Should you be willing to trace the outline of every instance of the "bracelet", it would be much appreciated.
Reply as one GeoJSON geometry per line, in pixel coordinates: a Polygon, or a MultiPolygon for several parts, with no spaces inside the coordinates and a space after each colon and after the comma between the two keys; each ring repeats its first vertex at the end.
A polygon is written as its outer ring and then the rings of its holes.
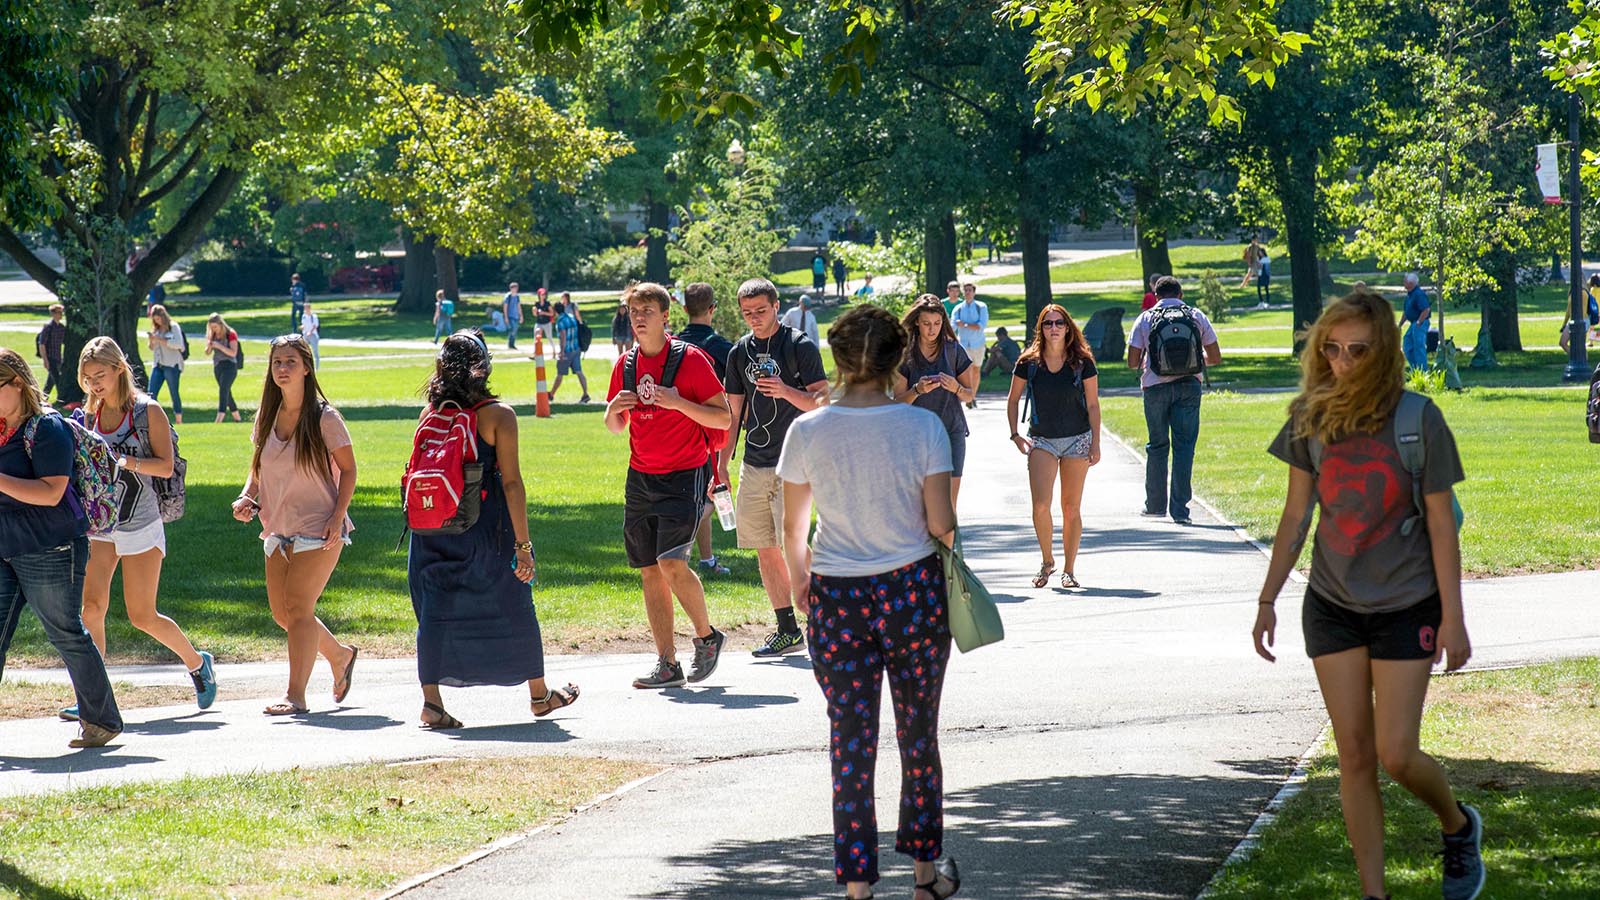
{"type": "Polygon", "coordinates": [[[531,556],[533,552],[533,546],[531,541],[522,541],[514,543],[513,547],[515,551],[523,551],[528,552],[531,556]]]}
{"type": "Polygon", "coordinates": [[[241,493],[235,500],[243,500],[256,507],[259,508],[259,502],[254,498],[241,493]]]}
{"type": "Polygon", "coordinates": [[[1275,601],[1262,600],[1258,601],[1258,605],[1275,606],[1275,601]]]}
{"type": "Polygon", "coordinates": [[[1017,431],[1013,431],[1010,435],[1010,439],[1014,440],[1021,436],[1017,431]]]}

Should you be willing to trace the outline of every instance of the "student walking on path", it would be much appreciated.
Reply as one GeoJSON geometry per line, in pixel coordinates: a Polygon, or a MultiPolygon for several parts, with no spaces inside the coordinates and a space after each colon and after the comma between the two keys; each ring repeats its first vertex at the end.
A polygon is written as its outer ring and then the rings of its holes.
{"type": "Polygon", "coordinates": [[[219,391],[218,407],[215,424],[223,423],[226,414],[231,413],[234,421],[242,421],[232,390],[238,374],[238,360],[240,345],[237,333],[229,327],[220,313],[212,313],[208,319],[205,351],[212,356],[213,372],[219,391]]]}
{"type": "Polygon", "coordinates": [[[1406,291],[1401,318],[1407,324],[1402,343],[1405,361],[1410,368],[1420,371],[1428,367],[1428,334],[1431,315],[1431,302],[1427,293],[1420,285],[1419,276],[1415,273],[1407,273],[1402,280],[1406,291]]]}
{"type": "Polygon", "coordinates": [[[1302,356],[1302,391],[1290,404],[1290,416],[1269,449],[1272,455],[1290,464],[1288,489],[1253,630],[1256,652],[1271,662],[1276,623],[1274,603],[1300,553],[1313,504],[1320,509],[1302,615],[1305,640],[1333,728],[1340,767],[1340,795],[1345,824],[1363,892],[1369,898],[1385,898],[1383,801],[1378,781],[1378,766],[1432,809],[1443,828],[1443,897],[1447,900],[1472,900],[1486,881],[1481,855],[1482,822],[1476,809],[1458,802],[1439,763],[1420,749],[1419,731],[1431,667],[1444,658],[1448,672],[1461,668],[1472,655],[1461,602],[1460,559],[1453,485],[1464,478],[1454,438],[1438,407],[1423,396],[1405,392],[1400,336],[1390,304],[1374,292],[1359,290],[1331,304],[1309,332],[1302,356]]]}
{"type": "Polygon", "coordinates": [[[49,307],[50,320],[41,330],[36,339],[36,353],[46,368],[47,377],[43,392],[47,399],[53,390],[59,395],[59,389],[63,349],[66,337],[66,328],[64,324],[64,305],[57,303],[49,307]]]}
{"type": "Polygon", "coordinates": [[[516,349],[516,337],[523,320],[523,313],[520,294],[520,288],[518,283],[513,282],[508,285],[508,291],[503,299],[501,308],[503,313],[507,329],[508,349],[516,349]]]}
{"type": "MultiPolygon", "coordinates": [[[[684,290],[684,306],[690,322],[676,335],[681,340],[699,348],[708,355],[719,383],[725,383],[726,367],[733,343],[714,329],[712,322],[716,306],[712,285],[697,281],[686,286],[684,290]]],[[[708,503],[703,510],[695,541],[699,559],[699,574],[729,575],[729,569],[721,565],[713,551],[712,526],[712,507],[708,503]]],[[[717,484],[726,485],[726,469],[724,465],[718,471],[717,484]]],[[[732,435],[730,444],[738,435],[732,435]]],[[[736,414],[733,421],[739,421],[736,414]]]]}
{"type": "MultiPolygon", "coordinates": [[[[105,625],[113,577],[121,568],[123,595],[129,622],[173,652],[187,667],[200,709],[210,708],[218,692],[211,653],[196,650],[179,625],[157,609],[161,571],[166,552],[166,538],[155,480],[172,477],[176,460],[176,436],[161,406],[135,389],[132,369],[121,348],[110,337],[92,338],[81,352],[78,368],[79,384],[85,392],[84,424],[108,443],[117,462],[117,481],[114,497],[117,513],[114,531],[92,537],[83,594],[83,620],[103,656],[107,647],[105,625]]],[[[77,718],[78,708],[69,707],[61,712],[64,718],[77,718]]]]}
{"type": "Polygon", "coordinates": [[[304,305],[299,328],[299,332],[308,344],[312,353],[314,369],[320,369],[320,320],[314,311],[312,302],[307,301],[304,305]]]}
{"type": "Polygon", "coordinates": [[[955,523],[950,487],[951,455],[944,425],[936,415],[895,402],[888,392],[906,352],[907,333],[892,315],[876,306],[860,306],[844,314],[828,330],[842,395],[831,404],[801,416],[791,425],[778,468],[784,484],[786,550],[795,606],[807,616],[814,674],[827,702],[833,782],[834,871],[848,898],[869,898],[880,875],[874,785],[882,678],[887,675],[894,709],[902,785],[895,850],[914,858],[914,900],[942,900],[958,892],[960,881],[955,862],[943,852],[943,781],[938,736],[939,707],[951,644],[943,570],[934,542],[952,543],[955,523]],[[807,544],[814,501],[818,519],[814,542],[807,544]]]}
{"type": "Polygon", "coordinates": [[[447,338],[437,355],[435,371],[425,388],[427,404],[420,417],[423,424],[436,412],[453,408],[468,411],[475,427],[473,439],[482,469],[482,498],[476,520],[461,534],[411,534],[408,561],[408,584],[417,621],[417,666],[423,697],[422,726],[432,729],[451,729],[463,726],[444,706],[439,686],[514,685],[527,682],[533,715],[542,717],[576,701],[580,690],[573,684],[556,690],[546,686],[542,640],[530,586],[536,571],[526,512],[526,493],[520,472],[518,426],[514,410],[491,394],[487,382],[493,365],[481,333],[461,331],[447,338]]]}
{"type": "Polygon", "coordinates": [[[625,484],[624,541],[629,564],[640,571],[644,601],[659,660],[649,672],[633,681],[636,688],[667,688],[704,680],[716,669],[726,636],[710,624],[703,587],[688,559],[707,496],[715,445],[712,432],[725,432],[733,425],[722,386],[717,382],[710,360],[701,350],[667,337],[666,321],[672,298],[661,285],[645,281],[630,287],[624,295],[638,347],[616,360],[610,382],[605,423],[614,434],[629,432],[630,462],[625,484]],[[675,656],[672,602],[675,595],[693,625],[694,662],[687,679],[675,656]]]}
{"type": "MultiPolygon", "coordinates": [[[[986,304],[976,299],[976,285],[967,281],[963,286],[963,300],[955,308],[951,315],[952,322],[957,334],[958,341],[970,359],[975,362],[983,359],[989,322],[989,310],[986,304]]],[[[967,408],[976,408],[975,392],[974,397],[966,402],[967,408]]]]}
{"type": "Polygon", "coordinates": [[[80,732],[68,745],[74,748],[102,746],[120,734],[124,726],[102,658],[82,619],[83,586],[89,554],[86,519],[76,500],[67,496],[74,467],[75,439],[68,423],[51,411],[28,363],[16,352],[0,346],[0,672],[25,603],[33,609],[70,676],[81,717],[80,732]]]}
{"type": "Polygon", "coordinates": [[[828,385],[819,349],[803,332],[779,323],[777,288],[765,278],[745,280],[737,292],[741,315],[751,331],[739,339],[730,351],[724,383],[736,428],[717,459],[718,483],[728,483],[728,464],[742,429],[744,445],[736,505],[738,547],[755,550],[762,583],[774,611],[778,627],[753,653],[760,659],[803,650],[804,641],[791,601],[792,588],[783,550],[783,487],[776,470],[790,425],[802,414],[826,404],[828,385]]]}
{"type": "Polygon", "coordinates": [[[555,303],[555,315],[554,331],[557,341],[556,378],[550,389],[550,398],[553,402],[565,375],[572,374],[579,380],[581,393],[580,403],[588,403],[590,399],[586,378],[582,366],[582,350],[579,331],[580,321],[576,303],[564,296],[555,303]]]}
{"type": "Polygon", "coordinates": [[[441,335],[448,336],[454,331],[452,322],[453,318],[455,303],[447,297],[445,291],[441,289],[436,291],[435,307],[432,322],[435,326],[435,333],[433,337],[433,344],[439,343],[441,335]]]}
{"type": "Polygon", "coordinates": [[[1200,378],[1205,366],[1221,363],[1217,334],[1204,313],[1183,303],[1181,283],[1174,276],[1163,276],[1156,281],[1157,305],[1139,315],[1129,336],[1129,367],[1139,372],[1147,430],[1145,504],[1140,514],[1149,518],[1170,515],[1175,524],[1190,525],[1189,503],[1192,498],[1193,460],[1199,432],[1202,389],[1200,378]],[[1168,479],[1168,454],[1171,458],[1170,489],[1168,479]]]}
{"type": "Polygon", "coordinates": [[[1021,354],[1014,369],[1007,405],[1010,440],[1027,459],[1034,529],[1043,561],[1032,582],[1035,588],[1043,588],[1056,567],[1053,551],[1052,495],[1059,475],[1062,516],[1062,588],[1078,588],[1075,566],[1083,531],[1081,508],[1087,471],[1101,459],[1097,365],[1079,327],[1062,306],[1048,303],[1038,317],[1032,344],[1021,354]],[[1018,405],[1026,399],[1027,437],[1019,435],[1018,405]]]}
{"type": "Polygon", "coordinates": [[[291,303],[291,311],[290,332],[298,332],[300,328],[302,315],[307,301],[307,291],[299,273],[292,273],[289,292],[291,303]]]}
{"type": "Polygon", "coordinates": [[[354,526],[347,514],[358,474],[348,429],[320,389],[310,348],[301,334],[287,334],[271,341],[268,370],[252,436],[253,454],[245,487],[232,506],[234,517],[242,523],[260,516],[267,597],[275,622],[287,632],[290,679],[283,699],[263,709],[268,716],[307,713],[305,691],[317,654],[327,659],[334,675],[333,700],[341,703],[350,691],[358,648],[340,644],[314,611],[354,526]]]}
{"type": "Polygon", "coordinates": [[[957,502],[966,454],[968,430],[963,404],[976,396],[979,380],[978,368],[957,341],[942,303],[931,294],[923,294],[911,307],[901,322],[911,341],[904,359],[897,370],[893,389],[895,398],[936,413],[945,426],[950,441],[953,467],[950,483],[952,506],[957,502]]]}
{"type": "Polygon", "coordinates": [[[150,307],[148,315],[153,329],[147,334],[147,344],[152,352],[152,370],[148,385],[148,395],[153,399],[158,399],[161,387],[165,384],[169,388],[175,424],[182,424],[183,416],[179,387],[184,364],[186,341],[181,326],[174,322],[164,306],[157,304],[150,307]]]}
{"type": "Polygon", "coordinates": [[[619,358],[634,346],[634,339],[631,321],[626,304],[620,303],[611,323],[611,338],[619,358]]]}

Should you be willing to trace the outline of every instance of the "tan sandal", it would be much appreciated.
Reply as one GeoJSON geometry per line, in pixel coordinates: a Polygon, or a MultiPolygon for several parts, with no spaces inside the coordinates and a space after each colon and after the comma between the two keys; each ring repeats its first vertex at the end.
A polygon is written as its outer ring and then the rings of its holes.
{"type": "Polygon", "coordinates": [[[1035,588],[1042,588],[1046,586],[1050,577],[1055,572],[1055,564],[1053,562],[1042,564],[1032,583],[1035,588]]]}
{"type": "Polygon", "coordinates": [[[1071,572],[1063,572],[1060,581],[1060,586],[1064,589],[1076,589],[1082,587],[1071,572]]]}

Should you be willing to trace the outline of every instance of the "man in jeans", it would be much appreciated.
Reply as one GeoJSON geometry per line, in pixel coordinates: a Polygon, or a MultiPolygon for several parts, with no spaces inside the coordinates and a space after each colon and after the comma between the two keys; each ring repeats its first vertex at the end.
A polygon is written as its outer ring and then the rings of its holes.
{"type": "Polygon", "coordinates": [[[673,345],[665,331],[671,296],[658,284],[643,282],[629,287],[623,297],[639,340],[635,348],[619,358],[612,371],[605,421],[611,433],[629,432],[630,462],[625,482],[624,543],[629,564],[640,571],[646,612],[659,659],[650,672],[634,680],[635,688],[668,688],[705,680],[716,668],[726,636],[710,624],[703,587],[688,561],[707,495],[713,460],[711,431],[725,431],[733,424],[725,395],[707,356],[697,348],[685,346],[670,385],[663,385],[673,345]],[[687,680],[674,652],[673,596],[692,621],[694,662],[687,680]],[[629,388],[625,374],[630,356],[634,359],[635,383],[629,388]]]}
{"type": "MultiPolygon", "coordinates": [[[[986,304],[976,299],[976,285],[970,281],[963,284],[962,289],[963,301],[957,304],[951,315],[951,323],[956,332],[958,341],[971,360],[976,362],[983,359],[986,340],[986,332],[989,321],[989,311],[986,304]]],[[[967,403],[968,408],[975,409],[977,405],[975,398],[967,403]]]]}
{"type": "Polygon", "coordinates": [[[509,284],[508,291],[504,297],[501,307],[505,322],[508,335],[508,349],[515,349],[518,330],[523,320],[523,316],[519,284],[515,282],[509,284]]]}
{"type": "MultiPolygon", "coordinates": [[[[803,650],[804,640],[792,604],[790,576],[783,549],[783,483],[776,471],[789,425],[803,413],[826,403],[828,383],[818,347],[804,332],[779,322],[777,288],[765,278],[746,280],[738,290],[739,310],[751,331],[737,341],[728,355],[724,382],[735,428],[744,432],[744,451],[736,507],[738,547],[755,550],[763,586],[773,607],[778,627],[753,654],[760,659],[803,650]]],[[[718,479],[728,482],[728,463],[740,435],[735,430],[717,461],[718,479]]]]}
{"type": "Polygon", "coordinates": [[[1130,332],[1128,366],[1140,372],[1148,435],[1146,469],[1146,499],[1141,515],[1148,517],[1170,516],[1179,525],[1191,524],[1188,507],[1192,494],[1192,468],[1199,430],[1202,386],[1198,375],[1162,376],[1150,371],[1148,348],[1152,324],[1165,309],[1184,308],[1200,330],[1205,365],[1217,365],[1221,360],[1217,336],[1204,313],[1184,305],[1181,283],[1174,276],[1163,276],[1155,282],[1156,306],[1141,313],[1130,332]],[[1171,454],[1171,481],[1168,487],[1168,450],[1171,454]]]}

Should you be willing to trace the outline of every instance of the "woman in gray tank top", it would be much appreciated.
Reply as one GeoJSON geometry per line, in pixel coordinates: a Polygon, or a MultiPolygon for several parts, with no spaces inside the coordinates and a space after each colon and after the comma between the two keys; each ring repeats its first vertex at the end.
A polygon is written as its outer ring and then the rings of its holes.
{"type": "MultiPolygon", "coordinates": [[[[130,624],[154,638],[180,658],[189,671],[200,709],[208,708],[215,699],[217,688],[211,653],[196,650],[177,623],[157,610],[157,598],[166,542],[154,481],[172,476],[176,456],[174,432],[162,407],[135,388],[130,365],[121,348],[110,337],[97,337],[84,346],[78,366],[79,382],[85,392],[84,425],[108,442],[119,465],[114,500],[119,512],[115,529],[107,535],[91,535],[90,554],[85,578],[83,620],[103,656],[107,649],[105,619],[109,605],[111,582],[120,564],[122,570],[124,597],[130,624]]],[[[62,714],[76,716],[76,707],[68,707],[62,714]]]]}

